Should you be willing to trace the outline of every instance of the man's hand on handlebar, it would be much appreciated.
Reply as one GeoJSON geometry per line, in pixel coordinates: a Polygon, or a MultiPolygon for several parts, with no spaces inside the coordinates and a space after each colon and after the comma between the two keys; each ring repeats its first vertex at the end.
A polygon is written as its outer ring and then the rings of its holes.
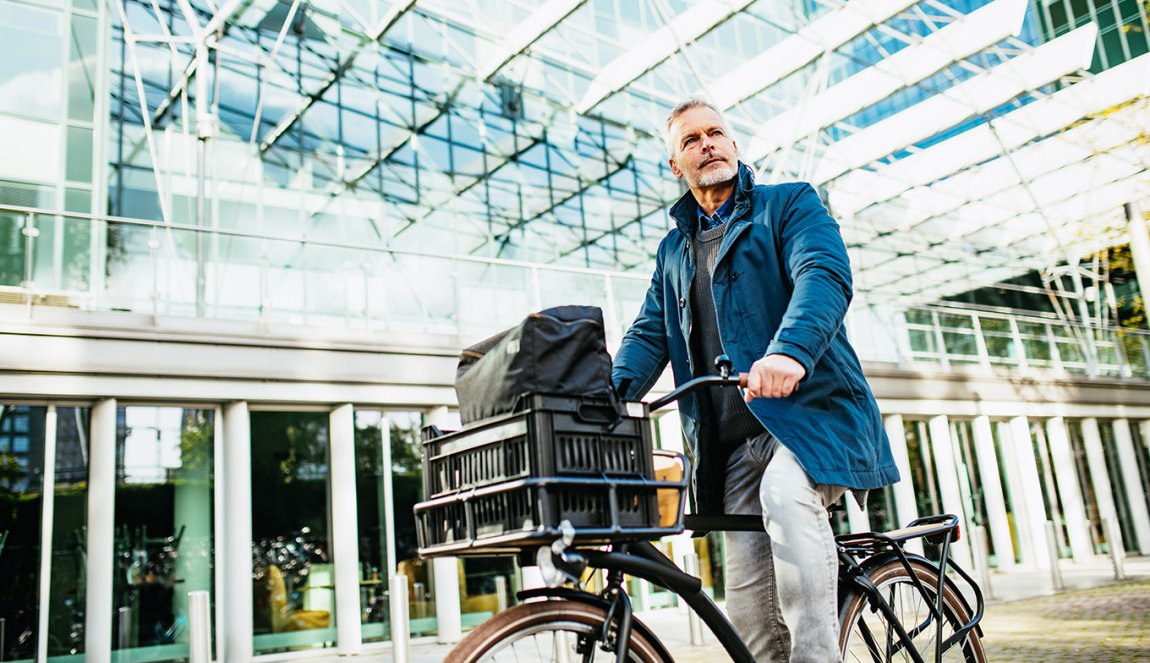
{"type": "Polygon", "coordinates": [[[746,402],[759,398],[783,398],[789,396],[796,391],[800,382],[806,375],[805,369],[799,362],[788,356],[780,354],[773,354],[762,358],[755,362],[747,373],[747,385],[744,392],[746,402]]]}

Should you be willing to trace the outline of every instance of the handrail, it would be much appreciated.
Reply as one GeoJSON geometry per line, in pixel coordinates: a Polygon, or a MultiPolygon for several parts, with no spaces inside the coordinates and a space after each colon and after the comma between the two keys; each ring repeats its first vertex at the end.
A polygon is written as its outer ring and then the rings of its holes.
{"type": "Polygon", "coordinates": [[[527,269],[536,268],[595,276],[630,279],[645,282],[649,280],[648,276],[625,272],[563,265],[537,263],[499,258],[415,251],[310,238],[275,235],[232,229],[173,223],[108,215],[97,215],[75,212],[53,211],[47,209],[0,204],[0,214],[7,213],[114,223],[156,228],[271,241],[369,252],[420,258],[430,258],[481,264],[518,267],[527,269]]]}

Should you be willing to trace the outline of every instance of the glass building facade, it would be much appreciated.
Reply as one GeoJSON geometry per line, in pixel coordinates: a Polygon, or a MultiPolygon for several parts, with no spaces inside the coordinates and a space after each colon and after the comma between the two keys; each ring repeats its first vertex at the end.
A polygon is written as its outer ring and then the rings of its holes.
{"type": "MultiPolygon", "coordinates": [[[[1145,4],[1126,0],[894,0],[882,3],[648,0],[0,0],[0,391],[0,661],[180,661],[188,658],[188,591],[211,593],[215,659],[232,661],[388,650],[393,576],[406,578],[411,635],[449,640],[507,606],[534,577],[511,560],[422,560],[417,554],[411,506],[421,497],[420,429],[458,427],[451,384],[457,350],[546,306],[583,302],[603,307],[611,346],[618,342],[647,290],[656,247],[671,227],[666,209],[685,192],[667,166],[663,117],[683,95],[703,91],[724,111],[744,158],[761,183],[810,180],[842,227],[855,271],[855,298],[846,325],[871,377],[905,481],[872,494],[868,510],[836,514],[836,529],[891,528],[926,513],[951,512],[985,533],[987,562],[999,574],[1050,564],[1042,522],[1055,523],[1057,555],[1084,564],[1116,545],[1150,554],[1150,342],[1138,274],[1147,267],[1147,20],[1145,4]]],[[[723,597],[722,538],[658,542],[674,558],[697,551],[706,587],[723,597]]],[[[635,580],[633,592],[642,610],[674,604],[668,593],[635,580]]],[[[682,449],[681,431],[674,415],[657,420],[660,447],[682,449]]],[[[985,563],[966,541],[956,552],[965,565],[985,563]]]]}

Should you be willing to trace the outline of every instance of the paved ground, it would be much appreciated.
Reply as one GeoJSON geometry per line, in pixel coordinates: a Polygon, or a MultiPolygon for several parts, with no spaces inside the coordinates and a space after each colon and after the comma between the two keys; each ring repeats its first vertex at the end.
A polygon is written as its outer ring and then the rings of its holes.
{"type": "Polygon", "coordinates": [[[1081,590],[1047,597],[991,606],[985,618],[988,660],[995,663],[1054,662],[1094,663],[1150,662],[1150,580],[1116,584],[1088,590],[1081,590]]]}
{"type": "MultiPolygon", "coordinates": [[[[993,577],[991,582],[994,599],[988,606],[983,622],[988,659],[992,663],[1150,663],[1150,557],[1127,559],[1125,581],[1115,583],[1112,569],[1104,559],[1089,565],[1064,564],[1063,574],[1066,590],[1054,593],[1048,572],[1020,571],[993,577]]],[[[686,611],[671,608],[638,614],[667,645],[678,663],[711,663],[730,660],[708,632],[702,646],[690,645],[686,611]]],[[[411,663],[437,663],[444,661],[450,646],[426,639],[413,643],[411,663]]],[[[385,649],[352,658],[316,658],[315,663],[393,660],[392,651],[385,649]]]]}

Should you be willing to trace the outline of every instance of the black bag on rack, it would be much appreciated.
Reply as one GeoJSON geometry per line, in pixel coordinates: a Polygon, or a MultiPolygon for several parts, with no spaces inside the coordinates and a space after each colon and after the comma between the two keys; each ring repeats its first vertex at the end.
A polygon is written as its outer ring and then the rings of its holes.
{"type": "Polygon", "coordinates": [[[515,411],[521,396],[526,393],[561,394],[566,396],[598,398],[615,402],[611,379],[611,360],[606,348],[602,309],[590,306],[560,306],[533,313],[517,326],[489,338],[462,351],[459,361],[455,386],[460,407],[460,418],[464,425],[486,418],[515,411]]]}

